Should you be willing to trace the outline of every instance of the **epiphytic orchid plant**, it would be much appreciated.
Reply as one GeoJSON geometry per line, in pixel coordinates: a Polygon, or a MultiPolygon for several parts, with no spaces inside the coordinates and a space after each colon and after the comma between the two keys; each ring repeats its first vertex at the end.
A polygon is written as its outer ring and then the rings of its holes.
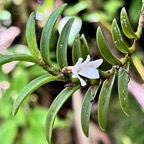
{"type": "MultiPolygon", "coordinates": [[[[72,58],[73,66],[69,65],[67,56],[68,44],[68,39],[69,35],[74,19],[74,18],[69,19],[63,28],[60,35],[57,35],[57,31],[55,25],[58,18],[65,8],[67,4],[63,4],[55,9],[51,14],[48,19],[43,29],[40,41],[40,48],[38,47],[36,39],[35,21],[35,12],[31,13],[27,22],[26,31],[26,36],[27,42],[31,55],[22,54],[4,55],[0,56],[0,65],[13,61],[24,61],[31,62],[39,66],[47,71],[47,74],[42,75],[33,80],[22,90],[17,98],[14,103],[13,108],[13,114],[15,115],[22,104],[27,97],[33,92],[41,86],[47,83],[54,81],[62,81],[66,83],[71,83],[71,85],[63,89],[55,99],[48,110],[46,122],[46,136],[48,144],[52,144],[52,131],[55,118],[58,112],[62,106],[73,93],[77,90],[84,86],[88,86],[89,88],[86,94],[85,94],[82,106],[81,119],[81,123],[84,134],[88,137],[89,129],[89,122],[92,104],[91,101],[86,101],[90,98],[89,91],[93,91],[94,95],[98,94],[98,90],[100,91],[99,95],[98,106],[98,118],[99,126],[105,131],[106,127],[107,116],[110,98],[113,85],[117,74],[118,76],[118,92],[120,104],[123,111],[126,115],[129,115],[128,96],[128,88],[129,76],[130,60],[136,50],[137,40],[140,38],[144,21],[143,18],[143,14],[140,18],[138,27],[137,32],[134,32],[130,24],[125,7],[121,11],[120,18],[122,30],[124,34],[127,38],[133,39],[133,43],[132,46],[128,46],[125,42],[123,35],[117,23],[116,19],[113,20],[111,30],[113,40],[116,47],[124,56],[120,59],[113,55],[109,49],[101,29],[99,26],[96,33],[96,40],[98,47],[103,59],[95,60],[92,59],[87,42],[84,35],[77,35],[72,45],[72,58]],[[104,58],[111,66],[111,69],[104,71],[98,68],[102,63],[104,58]],[[56,47],[56,53],[57,65],[56,67],[51,58],[51,50],[56,47]]],[[[142,14],[144,11],[142,6],[142,8],[142,14]]]]}

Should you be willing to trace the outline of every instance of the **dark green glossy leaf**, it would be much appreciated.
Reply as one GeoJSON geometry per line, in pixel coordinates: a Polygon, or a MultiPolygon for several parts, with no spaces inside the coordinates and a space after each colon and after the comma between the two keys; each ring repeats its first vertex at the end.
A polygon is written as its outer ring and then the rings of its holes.
{"type": "Polygon", "coordinates": [[[55,28],[52,33],[52,36],[50,42],[51,42],[50,45],[50,49],[56,51],[57,44],[59,36],[58,30],[55,28]]]}
{"type": "Polygon", "coordinates": [[[96,85],[94,86],[89,88],[86,93],[83,100],[82,105],[81,117],[81,121],[82,129],[86,137],[87,136],[88,138],[89,132],[89,125],[90,115],[92,107],[92,100],[94,100],[94,99],[99,87],[100,86],[96,85]]]}
{"type": "Polygon", "coordinates": [[[112,23],[112,37],[115,45],[118,49],[120,51],[123,53],[130,53],[129,47],[125,40],[124,39],[122,35],[119,27],[115,18],[112,23]]]}
{"type": "Polygon", "coordinates": [[[1,65],[14,61],[21,61],[30,62],[37,63],[37,61],[35,60],[36,59],[31,56],[24,54],[14,54],[12,55],[6,55],[0,56],[0,65],[1,65]]]}
{"type": "Polygon", "coordinates": [[[101,54],[105,60],[109,63],[113,65],[120,65],[120,61],[114,56],[113,55],[109,49],[107,45],[106,41],[104,37],[100,27],[98,27],[96,35],[97,45],[98,43],[98,48],[101,54]]]}
{"type": "Polygon", "coordinates": [[[76,90],[80,88],[80,86],[76,85],[78,86],[72,87],[68,87],[66,88],[62,91],[60,93],[55,99],[51,105],[48,111],[47,117],[46,120],[46,136],[48,144],[51,144],[52,130],[55,119],[56,116],[58,112],[62,106],[66,101],[76,90]]]}
{"type": "Polygon", "coordinates": [[[27,20],[26,31],[26,38],[29,49],[32,55],[36,60],[40,60],[40,62],[42,58],[40,52],[38,48],[36,37],[35,21],[35,15],[33,11],[29,17],[28,22],[27,20]]]}
{"type": "Polygon", "coordinates": [[[56,81],[58,78],[58,76],[53,76],[49,74],[44,74],[46,75],[43,75],[33,80],[25,87],[24,87],[18,96],[13,105],[13,110],[12,110],[14,115],[16,114],[20,106],[27,97],[33,92],[41,86],[47,83],[52,81],[56,81]]]}
{"type": "Polygon", "coordinates": [[[88,54],[89,56],[90,51],[89,47],[84,35],[82,33],[81,38],[78,34],[76,37],[73,44],[72,53],[73,64],[75,64],[78,60],[80,57],[84,59],[84,61],[87,57],[88,54]]]}
{"type": "Polygon", "coordinates": [[[138,37],[132,28],[129,21],[127,13],[125,9],[126,8],[122,8],[120,16],[121,23],[122,29],[125,35],[129,38],[138,38],[138,37]]]}
{"type": "Polygon", "coordinates": [[[67,47],[69,46],[67,46],[69,34],[70,34],[71,27],[73,23],[74,19],[72,18],[68,20],[63,29],[59,38],[57,46],[57,60],[58,64],[61,69],[66,66],[68,66],[67,55],[67,47]]]}
{"type": "Polygon", "coordinates": [[[120,105],[123,111],[126,115],[130,115],[128,114],[129,112],[128,97],[128,90],[129,74],[129,67],[130,63],[128,62],[125,66],[120,68],[118,72],[118,93],[119,95],[120,105]]]}
{"type": "Polygon", "coordinates": [[[84,60],[88,57],[86,56],[90,54],[90,50],[86,39],[83,33],[80,38],[80,44],[81,52],[81,56],[84,60]]]}
{"type": "Polygon", "coordinates": [[[99,125],[103,131],[104,130],[106,129],[107,116],[109,104],[111,93],[112,87],[114,83],[115,78],[115,74],[113,75],[108,79],[106,79],[103,83],[100,93],[98,103],[98,119],[99,125]]]}
{"type": "Polygon", "coordinates": [[[74,66],[78,60],[81,56],[81,48],[80,41],[80,37],[81,36],[77,35],[73,43],[72,50],[72,59],[74,66]]]}
{"type": "Polygon", "coordinates": [[[64,4],[58,7],[52,12],[47,21],[42,32],[42,34],[40,42],[40,51],[43,58],[45,62],[47,62],[51,67],[52,63],[50,59],[50,49],[51,43],[50,45],[52,34],[52,33],[54,29],[55,24],[58,18],[65,8],[66,6],[66,4],[64,4]]]}

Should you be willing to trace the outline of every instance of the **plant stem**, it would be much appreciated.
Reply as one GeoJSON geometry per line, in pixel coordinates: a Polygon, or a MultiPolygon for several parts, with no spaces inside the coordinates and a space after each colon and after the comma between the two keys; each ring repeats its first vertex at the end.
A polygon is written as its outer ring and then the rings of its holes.
{"type": "Polygon", "coordinates": [[[143,27],[144,23],[144,0],[142,0],[142,4],[141,13],[139,20],[139,26],[142,25],[143,27]]]}
{"type": "Polygon", "coordinates": [[[38,63],[37,64],[44,69],[49,73],[55,76],[59,76],[58,79],[59,81],[68,82],[71,80],[67,79],[69,78],[64,75],[61,75],[61,72],[57,70],[53,67],[48,66],[44,61],[42,61],[38,63]]]}
{"type": "Polygon", "coordinates": [[[140,15],[139,22],[137,30],[137,32],[136,32],[139,38],[140,38],[140,37],[142,34],[142,29],[144,25],[144,0],[142,0],[141,14],[140,15]]]}
{"type": "Polygon", "coordinates": [[[61,73],[55,69],[56,68],[50,67],[43,61],[42,60],[39,64],[39,66],[40,66],[51,74],[55,76],[59,75],[61,73]]]}

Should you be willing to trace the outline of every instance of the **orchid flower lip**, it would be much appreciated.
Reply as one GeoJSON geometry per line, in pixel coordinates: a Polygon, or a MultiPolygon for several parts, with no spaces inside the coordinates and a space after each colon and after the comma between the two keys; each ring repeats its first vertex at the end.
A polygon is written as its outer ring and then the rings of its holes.
{"type": "Polygon", "coordinates": [[[82,86],[85,86],[86,85],[86,81],[81,77],[83,77],[91,79],[98,79],[100,78],[99,73],[100,72],[96,69],[102,64],[103,60],[104,59],[93,60],[95,61],[90,61],[90,55],[87,55],[87,57],[85,61],[83,61],[83,58],[79,58],[77,62],[72,68],[72,76],[73,78],[77,78],[79,79],[82,86]]]}

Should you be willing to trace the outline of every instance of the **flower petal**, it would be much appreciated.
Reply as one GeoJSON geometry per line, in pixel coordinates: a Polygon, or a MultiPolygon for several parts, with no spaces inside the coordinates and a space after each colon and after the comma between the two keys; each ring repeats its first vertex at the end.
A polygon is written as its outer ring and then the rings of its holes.
{"type": "Polygon", "coordinates": [[[80,80],[81,86],[86,86],[86,83],[79,75],[78,78],[80,80]]]}
{"type": "Polygon", "coordinates": [[[83,59],[84,58],[79,58],[76,64],[74,65],[76,66],[80,65],[82,63],[83,59]]]}
{"type": "Polygon", "coordinates": [[[72,76],[72,78],[78,78],[78,73],[73,73],[72,76]]]}
{"type": "Polygon", "coordinates": [[[86,68],[81,69],[79,73],[78,74],[87,78],[96,79],[100,78],[99,77],[99,73],[98,70],[93,68],[88,67],[84,67],[86,68]]]}
{"type": "Polygon", "coordinates": [[[87,64],[88,67],[97,68],[102,64],[103,60],[104,59],[100,59],[92,61],[87,64]]]}
{"type": "Polygon", "coordinates": [[[81,66],[81,64],[83,60],[82,58],[79,58],[77,62],[72,68],[72,73],[77,73],[79,70],[81,66]]]}
{"type": "Polygon", "coordinates": [[[87,57],[85,61],[81,64],[81,67],[85,67],[90,61],[90,55],[87,55],[87,57]]]}
{"type": "Polygon", "coordinates": [[[86,82],[76,73],[75,73],[71,76],[74,78],[78,78],[80,80],[81,86],[85,86],[86,84],[86,82]]]}

